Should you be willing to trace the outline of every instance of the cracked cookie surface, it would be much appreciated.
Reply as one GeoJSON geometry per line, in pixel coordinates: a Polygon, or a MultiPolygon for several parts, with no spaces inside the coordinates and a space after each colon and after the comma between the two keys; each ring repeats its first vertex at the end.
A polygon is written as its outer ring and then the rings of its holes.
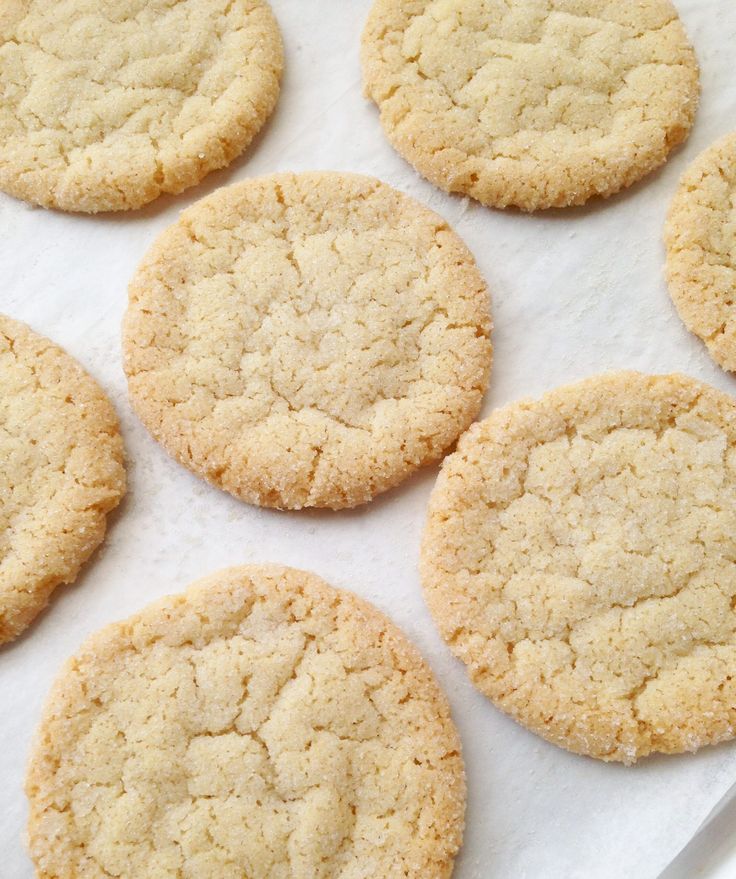
{"type": "Polygon", "coordinates": [[[30,804],[29,844],[39,877],[62,879],[215,877],[233,879],[447,879],[462,837],[466,787],[460,745],[445,699],[426,664],[400,631],[372,606],[306,572],[274,566],[250,566],[222,571],[93,636],[64,668],[52,690],[36,740],[26,783],[30,804]]]}
{"type": "Polygon", "coordinates": [[[466,666],[475,685],[513,718],[553,743],[582,754],[629,763],[652,752],[676,753],[732,738],[736,716],[736,403],[725,394],[685,377],[614,373],[553,391],[537,401],[523,401],[504,408],[473,427],[459,440],[457,452],[446,459],[432,497],[422,550],[421,568],[426,600],[445,640],[466,666]]]}
{"type": "Polygon", "coordinates": [[[364,31],[362,54],[365,92],[379,107],[382,126],[392,145],[430,181],[447,191],[467,194],[488,205],[532,210],[581,204],[594,196],[608,197],[661,165],[673,147],[685,138],[692,124],[699,93],[697,61],[671,0],[641,0],[635,4],[613,0],[375,0],[364,31]]]}
{"type": "Polygon", "coordinates": [[[74,582],[80,568],[104,538],[106,514],[118,504],[125,488],[122,441],[115,412],[101,389],[71,356],[24,325],[0,314],[0,643],[12,640],[24,630],[47,603],[53,590],[60,584],[74,582]]]}
{"type": "Polygon", "coordinates": [[[95,0],[72,0],[50,3],[39,0],[15,0],[0,9],[0,133],[4,147],[0,159],[0,189],[35,204],[71,211],[94,212],[138,208],[163,193],[177,193],[197,183],[209,172],[227,165],[249,144],[276,104],[282,63],[281,37],[269,6],[262,0],[117,0],[101,4],[95,0]]]}
{"type": "Polygon", "coordinates": [[[670,293],[680,316],[688,329],[704,341],[713,359],[726,370],[736,371],[736,196],[736,134],[731,134],[718,141],[698,157],[686,171],[671,205],[665,230],[665,240],[667,251],[667,276],[670,293]]]}
{"type": "Polygon", "coordinates": [[[491,355],[488,292],[469,251],[440,217],[382,182],[359,175],[321,172],[273,175],[224,188],[190,208],[157,241],[131,283],[123,346],[131,399],[144,424],[174,457],[218,486],[251,503],[282,508],[354,506],[395,485],[416,468],[440,457],[478,413],[490,370],[491,355]]]}

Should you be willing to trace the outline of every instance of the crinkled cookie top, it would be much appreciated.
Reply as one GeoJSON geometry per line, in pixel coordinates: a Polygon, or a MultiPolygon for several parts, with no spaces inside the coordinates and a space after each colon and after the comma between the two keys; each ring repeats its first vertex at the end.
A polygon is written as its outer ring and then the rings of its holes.
{"type": "Polygon", "coordinates": [[[11,0],[0,7],[0,189],[34,203],[70,211],[94,212],[138,208],[163,193],[176,193],[199,182],[208,172],[226,165],[246,147],[272,110],[278,95],[282,58],[281,34],[265,0],[90,0],[11,0]]]}
{"type": "Polygon", "coordinates": [[[125,490],[122,441],[114,409],[94,380],[63,350],[20,323],[0,315],[0,644],[18,636],[46,605],[55,586],[73,581],[84,563],[103,539],[107,513],[118,504],[125,490]]]}
{"type": "Polygon", "coordinates": [[[398,151],[432,182],[448,191],[465,193],[496,208],[514,205],[526,210],[582,204],[594,195],[609,196],[661,165],[672,148],[686,137],[693,120],[699,91],[697,62],[671,0],[639,0],[635,3],[616,0],[375,0],[363,35],[363,65],[366,94],[378,104],[385,133],[398,151]]]}
{"type": "Polygon", "coordinates": [[[736,371],[736,137],[732,134],[720,140],[699,156],[685,172],[670,209],[665,234],[667,250],[667,273],[670,292],[679,313],[688,328],[705,342],[713,359],[728,371],[736,371]]]}
{"type": "Polygon", "coordinates": [[[561,747],[607,760],[631,762],[652,752],[681,752],[733,737],[736,717],[736,404],[729,396],[685,377],[617,373],[556,390],[539,399],[507,406],[472,428],[444,464],[431,500],[421,564],[427,602],[444,637],[466,666],[475,685],[518,721],[561,747]]]}
{"type": "Polygon", "coordinates": [[[123,346],[132,403],[151,433],[180,461],[215,484],[252,503],[278,507],[352,507],[397,484],[416,468],[440,457],[478,413],[488,378],[491,356],[488,291],[470,253],[441,217],[381,181],[349,173],[274,174],[221,189],[187,210],[157,241],[131,283],[123,346]]]}
{"type": "Polygon", "coordinates": [[[268,566],[237,568],[221,572],[93,636],[63,670],[52,691],[37,739],[26,784],[30,802],[30,849],[39,877],[65,879],[178,879],[183,876],[225,879],[447,879],[462,836],[465,792],[460,746],[445,700],[425,663],[401,633],[371,606],[305,572],[268,566]]]}

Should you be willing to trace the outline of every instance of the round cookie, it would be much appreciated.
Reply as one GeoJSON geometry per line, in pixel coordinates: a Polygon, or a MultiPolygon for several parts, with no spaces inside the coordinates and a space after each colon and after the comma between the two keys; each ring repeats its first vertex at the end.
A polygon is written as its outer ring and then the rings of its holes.
{"type": "Polygon", "coordinates": [[[114,4],[85,0],[50,3],[39,0],[18,0],[0,9],[0,131],[3,147],[0,163],[0,190],[42,206],[90,213],[138,208],[164,193],[177,193],[199,182],[206,174],[231,162],[249,144],[276,104],[282,63],[282,45],[277,25],[266,0],[118,0],[114,4]]]}
{"type": "Polygon", "coordinates": [[[736,223],[736,133],[721,139],[699,156],[683,175],[678,191],[671,205],[665,230],[665,240],[667,251],[667,278],[672,299],[686,327],[703,340],[714,360],[726,370],[736,371],[736,223]]]}
{"type": "Polygon", "coordinates": [[[343,875],[368,879],[443,879],[450,876],[463,831],[465,786],[460,744],[445,698],[418,652],[383,614],[350,593],[335,590],[311,573],[275,566],[249,566],[222,571],[93,636],[64,667],[51,692],[37,736],[25,786],[30,800],[29,846],[39,877],[71,876],[95,879],[112,875],[125,879],[207,876],[224,879],[325,879],[343,875]]]}
{"type": "Polygon", "coordinates": [[[496,411],[461,437],[456,453],[446,459],[432,496],[420,563],[426,600],[445,640],[467,666],[472,682],[500,708],[539,735],[566,749],[606,760],[630,763],[653,752],[676,753],[733,738],[736,719],[736,402],[719,391],[680,375],[654,377],[626,372],[597,377],[496,411]]]}
{"type": "Polygon", "coordinates": [[[446,191],[467,194],[492,207],[516,206],[526,211],[582,204],[595,195],[607,197],[638,180],[663,163],[672,148],[685,138],[692,124],[699,95],[698,65],[671,0],[640,0],[633,4],[612,0],[461,0],[375,0],[363,34],[362,59],[366,95],[379,106],[382,126],[392,145],[425,177],[446,191]]]}
{"type": "Polygon", "coordinates": [[[51,593],[58,585],[74,581],[81,567],[104,538],[106,514],[118,504],[125,490],[122,441],[115,412],[97,383],[76,362],[60,348],[22,324],[0,315],[0,582],[0,644],[17,637],[47,604],[51,593]]]}
{"type": "Polygon", "coordinates": [[[440,457],[478,413],[490,368],[488,292],[469,251],[439,216],[378,180],[351,174],[317,172],[268,176],[221,189],[187,210],[155,243],[130,285],[130,301],[124,324],[124,363],[133,405],[146,426],[174,457],[203,477],[249,503],[282,508],[354,506],[395,485],[415,469],[440,457]]]}

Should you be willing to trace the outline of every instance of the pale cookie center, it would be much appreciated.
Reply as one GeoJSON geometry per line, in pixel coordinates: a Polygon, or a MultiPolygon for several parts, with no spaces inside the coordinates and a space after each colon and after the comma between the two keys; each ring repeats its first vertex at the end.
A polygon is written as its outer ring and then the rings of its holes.
{"type": "MultiPolygon", "coordinates": [[[[11,348],[0,355],[0,458],[3,464],[0,470],[0,579],[3,572],[2,563],[15,550],[26,546],[38,535],[42,517],[48,515],[57,492],[70,478],[66,473],[66,466],[74,447],[63,416],[73,417],[70,406],[65,405],[52,390],[45,391],[31,368],[16,359],[11,348]]],[[[34,574],[30,569],[27,573],[30,582],[34,574]]]]}
{"type": "Polygon", "coordinates": [[[352,668],[335,635],[316,637],[305,628],[258,619],[258,606],[244,633],[197,648],[156,644],[138,653],[128,652],[106,684],[102,704],[90,706],[75,720],[83,726],[57,773],[69,796],[60,806],[69,845],[113,875],[193,875],[270,877],[331,877],[356,858],[367,864],[390,832],[401,834],[420,821],[426,781],[421,754],[411,747],[418,730],[410,708],[402,708],[399,670],[369,664],[352,668]]]}
{"type": "Polygon", "coordinates": [[[5,557],[13,551],[15,541],[21,540],[34,530],[34,520],[40,508],[48,504],[64,477],[64,468],[52,465],[42,451],[38,449],[37,441],[28,430],[21,432],[9,430],[4,423],[0,428],[0,460],[13,462],[12,468],[3,468],[0,472],[0,568],[5,557]]]}
{"type": "Polygon", "coordinates": [[[430,266],[442,247],[432,246],[425,266],[394,229],[330,231],[311,235],[295,233],[289,238],[271,238],[261,255],[248,245],[259,231],[247,226],[234,232],[227,242],[224,270],[210,275],[207,262],[223,263],[209,248],[199,252],[194,282],[190,284],[178,319],[186,344],[170,366],[173,372],[182,371],[190,380],[192,393],[208,396],[202,407],[218,417],[251,425],[275,415],[315,410],[346,426],[370,430],[377,402],[409,399],[435,386],[435,377],[425,364],[434,359],[430,326],[435,323],[445,326],[448,318],[429,279],[430,266]]]}
{"type": "Polygon", "coordinates": [[[443,117],[453,132],[452,144],[462,148],[467,154],[492,159],[500,157],[521,158],[526,155],[555,160],[563,149],[582,148],[616,135],[624,145],[632,140],[631,127],[644,129],[662,116],[667,100],[649,101],[652,85],[677,61],[674,41],[670,60],[657,44],[668,26],[679,26],[674,10],[664,3],[641,15],[642,21],[610,20],[586,12],[595,4],[570,3],[566,0],[527,2],[464,2],[461,7],[438,0],[412,19],[400,42],[403,61],[416,66],[417,85],[437,102],[433,112],[443,117]]]}
{"type": "MultiPolygon", "coordinates": [[[[247,68],[247,28],[234,17],[226,0],[183,0],[176,2],[130,0],[120,4],[31,2],[24,18],[7,26],[0,64],[5,96],[0,101],[0,129],[12,146],[22,147],[31,135],[41,165],[72,164],[81,160],[86,147],[126,139],[131,150],[158,151],[167,143],[173,151],[181,150],[181,139],[192,129],[209,121],[214,108],[238,71],[247,68]]],[[[253,28],[251,49],[256,43],[259,31],[253,28]]]]}
{"type": "Polygon", "coordinates": [[[721,432],[702,437],[675,427],[663,431],[616,429],[597,442],[578,435],[535,446],[530,456],[522,494],[499,512],[490,510],[481,539],[494,550],[481,559],[477,574],[480,583],[488,583],[490,603],[486,622],[480,622],[487,635],[503,638],[519,665],[537,664],[548,677],[571,667],[575,675],[606,686],[608,695],[625,695],[677,657],[686,655],[700,644],[731,643],[734,637],[733,601],[736,594],[736,509],[732,501],[736,484],[736,457],[721,432]]]}

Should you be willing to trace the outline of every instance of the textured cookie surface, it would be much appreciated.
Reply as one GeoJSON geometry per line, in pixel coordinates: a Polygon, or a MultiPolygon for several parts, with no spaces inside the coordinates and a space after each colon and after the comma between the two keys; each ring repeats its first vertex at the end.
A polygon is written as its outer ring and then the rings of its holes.
{"type": "Polygon", "coordinates": [[[698,98],[698,71],[694,54],[671,0],[640,0],[624,3],[619,0],[375,0],[363,37],[363,65],[366,94],[379,106],[383,128],[395,148],[432,182],[448,191],[466,193],[488,205],[500,207],[514,205],[526,210],[582,204],[594,195],[609,196],[658,167],[690,130],[698,98]]]}
{"type": "Polygon", "coordinates": [[[680,186],[671,206],[665,231],[667,254],[667,273],[670,292],[679,313],[687,327],[705,342],[712,357],[726,370],[736,371],[736,180],[736,135],[732,134],[720,140],[696,159],[683,176],[680,186]]]}
{"type": "Polygon", "coordinates": [[[466,666],[475,685],[513,718],[554,743],[579,753],[630,763],[651,752],[681,752],[733,737],[736,711],[736,405],[730,397],[683,376],[650,377],[635,373],[614,373],[501,409],[468,431],[444,465],[432,497],[421,562],[426,599],[443,636],[466,666]]]}
{"type": "Polygon", "coordinates": [[[63,670],[49,697],[25,785],[30,799],[29,847],[40,877],[64,879],[216,877],[220,879],[436,879],[449,876],[462,836],[465,790],[460,744],[444,698],[425,663],[404,637],[377,609],[305,572],[271,566],[227,569],[93,636],[63,670]]]}
{"type": "Polygon", "coordinates": [[[265,0],[118,0],[102,3],[92,0],[68,0],[50,3],[43,0],[13,0],[0,10],[0,188],[15,196],[48,207],[88,212],[137,208],[164,193],[177,193],[201,180],[209,171],[225,166],[247,146],[275,105],[282,63],[281,35],[265,0]]]}
{"type": "Polygon", "coordinates": [[[110,403],[93,379],[63,350],[16,321],[0,315],[0,643],[14,639],[45,606],[52,591],[57,585],[74,581],[81,566],[104,538],[106,514],[117,505],[124,491],[123,449],[117,419],[110,403]]]}
{"type": "Polygon", "coordinates": [[[214,483],[251,503],[287,508],[356,506],[395,484],[415,468],[439,457],[477,414],[488,377],[491,356],[487,289],[468,250],[440,217],[380,181],[356,175],[329,173],[269,176],[222,189],[190,208],[155,244],[131,284],[123,345],[132,403],[148,428],[176,458],[214,483]]]}

